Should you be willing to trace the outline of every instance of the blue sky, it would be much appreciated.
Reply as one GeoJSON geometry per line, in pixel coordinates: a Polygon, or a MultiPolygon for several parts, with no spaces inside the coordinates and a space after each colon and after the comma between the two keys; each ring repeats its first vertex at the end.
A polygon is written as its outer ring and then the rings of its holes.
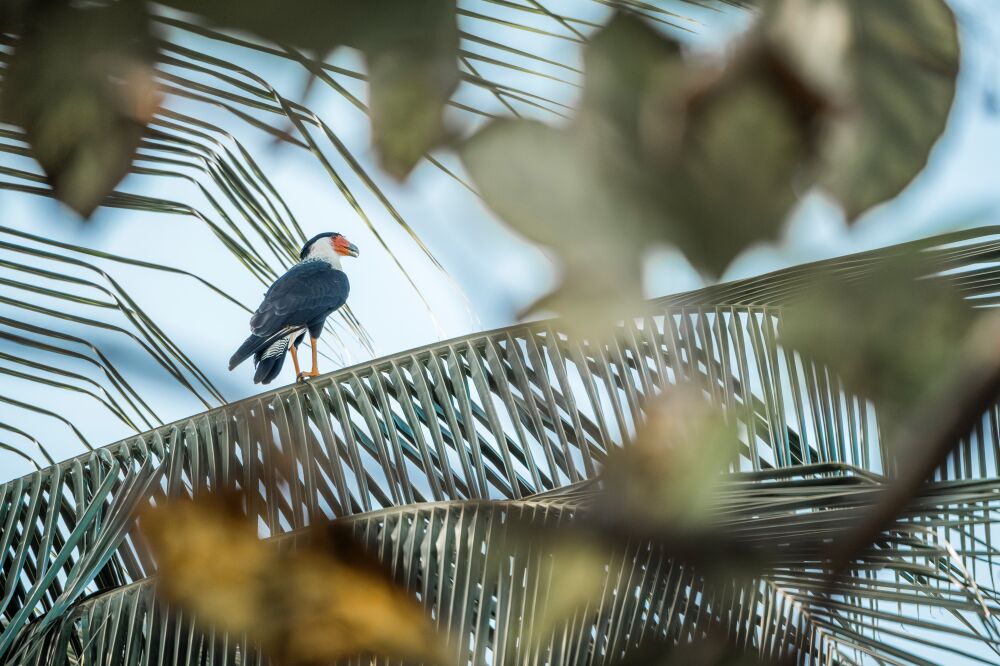
{"type": "MultiPolygon", "coordinates": [[[[373,174],[401,213],[447,269],[448,276],[433,266],[327,145],[324,150],[421,290],[424,304],[313,156],[296,148],[276,148],[258,132],[235,123],[225,111],[171,97],[167,104],[229,128],[256,156],[308,235],[329,230],[342,232],[361,247],[361,258],[345,263],[353,284],[350,303],[374,338],[376,354],[381,355],[481,329],[512,323],[519,309],[547,291],[557,273],[544,253],[519,239],[491,216],[471,193],[430,164],[422,164],[403,186],[379,175],[369,148],[367,118],[333,91],[318,85],[307,102],[373,174]]],[[[928,167],[900,197],[875,209],[848,229],[838,211],[816,195],[805,197],[778,243],[750,248],[732,264],[723,279],[743,277],[810,260],[839,255],[964,227],[995,223],[1000,202],[997,164],[1000,153],[1000,13],[994,0],[952,0],[961,25],[963,56],[958,95],[946,133],[935,147],[928,167]]],[[[103,210],[84,226],[54,202],[27,195],[0,191],[3,225],[141,259],[175,265],[204,276],[254,308],[263,290],[218,242],[204,222],[189,216],[103,210]]],[[[187,280],[96,261],[123,284],[175,341],[205,369],[230,401],[255,393],[249,365],[227,373],[226,360],[247,332],[247,314],[187,280]]],[[[205,406],[181,391],[124,336],[108,332],[95,336],[94,342],[131,372],[166,422],[203,410],[205,406]]],[[[78,425],[92,444],[101,445],[129,435],[131,430],[96,410],[94,401],[0,374],[0,394],[57,408],[59,415],[78,425]]],[[[81,444],[60,420],[0,403],[0,423],[16,424],[46,444],[57,459],[82,452],[81,444]]],[[[665,246],[652,252],[647,268],[648,295],[653,296],[702,286],[699,276],[677,252],[665,246]]],[[[306,78],[301,67],[215,44],[213,54],[258,72],[288,97],[298,98],[306,78]]],[[[721,13],[685,6],[687,32],[677,32],[694,47],[710,49],[747,21],[742,12],[721,13]]],[[[579,60],[573,42],[507,31],[464,16],[463,27],[554,59],[579,60]]],[[[212,210],[195,184],[177,179],[130,176],[120,189],[188,202],[211,215],[212,210]]],[[[568,104],[573,102],[575,88],[536,77],[517,77],[481,62],[479,72],[568,104]]],[[[323,364],[323,371],[371,357],[347,336],[330,344],[340,360],[323,364]]],[[[599,22],[607,12],[598,3],[549,2],[555,11],[567,10],[599,22]]],[[[483,90],[462,86],[458,98],[481,108],[503,108],[483,90]]],[[[28,464],[0,452],[0,477],[9,478],[31,470],[28,464]]],[[[475,127],[477,120],[456,111],[451,120],[464,132],[475,127]]],[[[355,54],[342,50],[332,62],[360,68],[355,54]]],[[[12,288],[0,286],[0,292],[14,298],[38,298],[12,288]]],[[[460,164],[443,150],[436,156],[460,173],[460,164]]],[[[366,92],[357,81],[341,81],[361,98],[366,92]]],[[[0,443],[25,444],[0,430],[0,443]]],[[[193,49],[202,46],[195,37],[181,36],[193,49]]],[[[290,368],[276,385],[292,381],[290,368]]],[[[550,73],[566,76],[565,71],[537,66],[550,73]]],[[[1,340],[0,351],[14,351],[1,340]]]]}

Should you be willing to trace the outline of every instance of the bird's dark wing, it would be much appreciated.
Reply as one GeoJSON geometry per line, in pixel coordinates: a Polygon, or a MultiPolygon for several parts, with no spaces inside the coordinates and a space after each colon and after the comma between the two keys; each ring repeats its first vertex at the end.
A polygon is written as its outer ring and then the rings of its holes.
{"type": "Polygon", "coordinates": [[[250,320],[252,334],[259,336],[270,336],[288,327],[302,327],[327,316],[345,303],[349,293],[349,282],[344,272],[334,268],[324,261],[311,261],[294,266],[277,280],[266,293],[263,301],[250,320]]]}

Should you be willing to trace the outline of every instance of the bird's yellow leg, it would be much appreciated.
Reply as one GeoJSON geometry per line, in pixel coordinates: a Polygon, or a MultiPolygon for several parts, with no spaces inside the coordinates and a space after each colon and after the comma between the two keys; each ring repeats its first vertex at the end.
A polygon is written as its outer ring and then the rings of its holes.
{"type": "Polygon", "coordinates": [[[312,369],[307,375],[311,377],[319,376],[318,365],[318,339],[314,338],[310,338],[311,345],[312,369]]]}
{"type": "Polygon", "coordinates": [[[302,373],[301,373],[299,364],[297,356],[297,351],[296,346],[292,345],[289,347],[291,355],[295,373],[298,380],[302,373]]]}

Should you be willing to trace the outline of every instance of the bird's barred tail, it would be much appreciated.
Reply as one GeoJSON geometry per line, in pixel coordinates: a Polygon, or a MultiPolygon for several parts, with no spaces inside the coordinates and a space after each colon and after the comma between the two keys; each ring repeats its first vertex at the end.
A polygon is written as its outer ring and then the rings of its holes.
{"type": "Polygon", "coordinates": [[[268,384],[279,374],[283,364],[289,344],[289,339],[283,336],[267,347],[256,352],[254,356],[256,367],[254,382],[268,384]]]}
{"type": "Polygon", "coordinates": [[[231,358],[229,362],[229,370],[233,369],[249,357],[253,355],[256,368],[254,379],[255,383],[268,383],[276,377],[281,369],[289,343],[287,332],[283,331],[268,337],[252,335],[248,337],[231,358]]]}
{"type": "Polygon", "coordinates": [[[250,335],[241,345],[229,361],[229,370],[232,370],[249,357],[268,345],[269,339],[264,337],[255,335],[250,335]]]}

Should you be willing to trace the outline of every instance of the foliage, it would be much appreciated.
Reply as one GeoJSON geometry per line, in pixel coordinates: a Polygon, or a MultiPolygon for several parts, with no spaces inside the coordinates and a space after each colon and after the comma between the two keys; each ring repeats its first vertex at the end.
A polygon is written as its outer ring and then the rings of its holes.
{"type": "Polygon", "coordinates": [[[417,4],[406,0],[386,0],[375,4],[354,0],[297,2],[285,5],[264,0],[236,5],[226,1],[168,0],[167,5],[199,14],[224,27],[248,30],[274,42],[307,49],[322,56],[337,46],[345,45],[358,49],[364,54],[369,76],[370,102],[374,142],[386,170],[401,178],[407,175],[426,152],[444,137],[443,113],[445,105],[458,84],[459,74],[457,58],[458,38],[454,0],[431,0],[417,4]]]}
{"type": "MultiPolygon", "coordinates": [[[[366,114],[369,110],[355,90],[368,77],[364,70],[330,65],[289,46],[285,49],[210,29],[150,4],[158,54],[155,83],[165,100],[148,126],[126,181],[102,200],[105,207],[134,212],[160,230],[179,222],[204,225],[218,241],[207,262],[186,269],[147,260],[141,249],[122,255],[87,241],[68,242],[5,226],[0,230],[4,280],[1,372],[7,381],[2,399],[27,413],[29,423],[6,424],[3,443],[40,462],[57,446],[38,424],[59,419],[68,400],[97,407],[90,422],[65,425],[65,445],[83,450],[97,441],[143,430],[179,416],[177,404],[192,410],[211,407],[233,397],[233,387],[199,359],[198,351],[177,337],[169,323],[186,319],[181,302],[155,322],[131,278],[145,271],[144,283],[154,282],[251,313],[253,304],[224,291],[203,265],[242,267],[231,276],[262,289],[295,260],[307,234],[273,179],[265,157],[254,147],[254,133],[274,138],[311,157],[357,215],[344,223],[365,226],[422,300],[425,287],[410,276],[412,266],[399,260],[398,237],[384,225],[395,225],[435,267],[436,261],[396,204],[378,173],[372,173],[343,137],[314,110],[279,93],[263,76],[211,54],[226,48],[262,68],[298,67],[366,114]],[[17,398],[23,387],[46,391],[30,405],[17,398]],[[149,196],[148,188],[180,192],[167,199],[149,196]]],[[[44,172],[31,167],[31,147],[23,130],[8,125],[0,129],[0,189],[37,196],[53,197],[44,172]]],[[[338,365],[371,354],[374,343],[367,329],[348,306],[331,318],[320,353],[338,365]]],[[[463,74],[466,86],[491,92],[502,86],[507,103],[541,110],[554,103],[521,90],[503,77],[510,66],[493,73],[501,81],[463,74]]],[[[0,35],[0,63],[7,64],[14,56],[20,19],[10,18],[11,34],[0,35]]],[[[452,101],[449,107],[472,119],[490,114],[489,105],[468,106],[452,101]]],[[[486,54],[467,53],[463,60],[471,68],[503,50],[480,47],[486,54]]],[[[468,186],[433,156],[430,168],[441,169],[459,190],[468,186]]],[[[464,36],[466,52],[478,36],[475,27],[464,36]]],[[[541,78],[541,73],[519,66],[516,73],[541,78]]],[[[13,18],[18,5],[3,3],[13,18]]],[[[495,26],[486,15],[481,24],[495,26]]],[[[436,316],[427,306],[432,325],[436,316]]]]}
{"type": "MultiPolygon", "coordinates": [[[[134,506],[232,485],[248,493],[244,509],[279,550],[326,518],[339,517],[442,626],[475,638],[472,661],[513,637],[532,638],[506,649],[533,658],[571,661],[609,639],[635,664],[668,658],[670,645],[737,630],[737,646],[751,645],[768,660],[778,657],[788,637],[814,660],[865,663],[862,653],[919,665],[931,639],[956,660],[996,644],[990,629],[997,610],[989,578],[995,570],[995,543],[981,532],[995,514],[997,466],[991,437],[963,437],[951,464],[867,544],[829,595],[828,548],[849,539],[882,502],[887,478],[861,468],[880,468],[890,442],[878,436],[877,414],[822,378],[825,370],[777,343],[773,330],[786,303],[809,291],[795,269],[663,300],[659,316],[622,324],[617,342],[597,344],[570,337],[559,321],[503,329],[351,369],[213,410],[0,486],[0,520],[33,526],[27,535],[5,534],[25,545],[4,617],[27,663],[62,663],[67,652],[88,661],[190,663],[193,653],[225,663],[248,656],[249,639],[190,622],[190,615],[159,606],[154,595],[156,563],[130,524],[134,506]],[[736,424],[741,475],[707,480],[716,490],[699,495],[701,523],[691,524],[691,514],[663,512],[644,522],[627,512],[613,477],[602,487],[574,480],[595,479],[604,461],[646,417],[641,405],[678,381],[688,390],[697,387],[736,424]],[[51,542],[54,565],[34,573],[34,554],[51,542]],[[671,556],[656,560],[640,544],[651,541],[671,556]],[[634,632],[610,618],[632,618],[634,632]],[[517,579],[510,572],[524,570],[540,576],[517,579]],[[776,640],[755,643],[757,630],[776,640]],[[29,611],[43,619],[27,625],[29,611]]],[[[997,244],[990,229],[920,243],[921,257],[967,297],[992,275],[997,244]]],[[[811,266],[850,284],[900,251],[892,248],[811,266]]],[[[235,564],[214,556],[190,575],[222,578],[210,572],[239,573],[235,564]]],[[[652,472],[638,479],[671,502],[684,502],[652,472]]],[[[987,434],[998,424],[995,402],[978,416],[987,434]]],[[[695,413],[695,397],[665,407],[695,413]]],[[[616,663],[615,651],[595,660],[616,663]]],[[[688,468],[668,468],[674,479],[688,468]]]]}
{"type": "Polygon", "coordinates": [[[23,18],[25,28],[6,71],[1,119],[24,128],[32,153],[44,170],[56,196],[81,215],[88,217],[127,172],[146,127],[159,104],[152,71],[157,51],[145,7],[139,3],[76,5],[68,3],[31,3],[23,18]]]}
{"type": "Polygon", "coordinates": [[[250,634],[283,664],[311,664],[366,653],[443,663],[443,648],[418,604],[395,588],[388,573],[355,543],[352,536],[337,525],[315,529],[287,553],[259,541],[254,524],[246,518],[241,498],[215,495],[188,501],[178,501],[148,512],[141,520],[162,577],[160,590],[165,601],[190,609],[203,621],[229,632],[250,634]]]}
{"type": "MultiPolygon", "coordinates": [[[[146,126],[153,117],[159,99],[151,72],[158,55],[145,0],[121,0],[109,3],[33,2],[18,11],[10,10],[10,30],[19,36],[6,80],[2,118],[25,129],[33,152],[47,175],[56,196],[87,218],[127,172],[146,126]]],[[[166,4],[199,14],[226,27],[251,30],[279,43],[309,48],[322,54],[343,43],[365,52],[371,84],[371,105],[376,145],[387,169],[402,177],[410,172],[422,155],[443,136],[442,109],[458,82],[457,52],[458,38],[453,2],[412,3],[296,2],[289,9],[269,2],[246,4],[173,1],[166,4]]]]}
{"type": "Polygon", "coordinates": [[[948,116],[957,70],[958,48],[955,24],[943,2],[878,4],[832,0],[789,0],[770,3],[756,30],[734,49],[723,69],[686,59],[678,45],[632,14],[618,14],[589,41],[585,52],[586,76],[581,106],[570,128],[549,130],[522,120],[498,120],[483,130],[462,149],[463,160],[489,205],[518,231],[557,250],[566,268],[556,311],[588,302],[604,304],[614,288],[637,294],[637,268],[646,250],[657,241],[676,244],[696,266],[716,277],[742,249],[757,241],[774,238],[802,192],[821,185],[841,202],[851,218],[898,193],[922,167],[948,116]],[[581,280],[595,282],[594,294],[581,291],[581,280]]]}
{"type": "Polygon", "coordinates": [[[911,256],[891,257],[859,279],[846,283],[828,276],[820,276],[790,312],[785,322],[783,337],[789,345],[822,363],[834,367],[849,389],[878,402],[885,427],[890,428],[926,395],[948,381],[950,369],[960,367],[959,358],[963,351],[960,342],[966,338],[974,320],[974,312],[953,285],[938,277],[925,275],[925,268],[911,256]],[[911,287],[918,279],[922,288],[918,291],[911,287]]]}
{"type": "MultiPolygon", "coordinates": [[[[252,71],[161,39],[161,31],[179,29],[296,62],[371,116],[374,146],[386,172],[403,179],[423,157],[461,181],[427,152],[450,140],[487,205],[516,231],[553,250],[564,269],[560,287],[534,305],[569,318],[444,344],[210,412],[202,419],[165,427],[1,486],[3,585],[0,654],[25,662],[199,663],[244,658],[260,649],[286,663],[314,663],[368,653],[430,661],[543,663],[922,663],[927,634],[950,656],[983,660],[944,635],[998,653],[1000,599],[977,567],[994,576],[995,432],[1000,373],[995,324],[969,306],[977,257],[991,256],[990,242],[953,238],[844,259],[641,305],[642,263],[650,247],[669,242],[714,279],[744,247],[776,237],[804,192],[820,189],[840,204],[849,220],[900,192],[923,167],[952,107],[959,51],[955,20],[943,1],[767,0],[722,62],[697,59],[661,28],[673,14],[656,4],[619,0],[604,26],[553,13],[542,2],[492,4],[549,18],[583,47],[582,93],[575,108],[480,77],[464,44],[475,41],[548,66],[545,58],[459,30],[459,16],[478,16],[452,2],[248,2],[20,0],[0,7],[3,50],[3,153],[36,158],[44,175],[2,166],[3,188],[56,197],[86,217],[99,205],[199,215],[261,283],[290,261],[303,232],[249,154],[221,129],[171,111],[162,92],[219,104],[240,120],[312,154],[365,223],[379,233],[311,133],[323,135],[397,223],[411,230],[331,128],[302,104],[284,98],[252,71]],[[235,221],[200,183],[223,225],[184,205],[114,191],[127,172],[174,177],[191,162],[241,213],[235,221]],[[470,137],[451,137],[443,118],[460,79],[486,89],[516,117],[493,118],[470,137]],[[341,86],[325,56],[345,45],[365,58],[368,104],[341,86]],[[519,116],[514,101],[571,117],[561,126],[519,116]],[[240,491],[235,504],[198,490],[240,491]],[[258,252],[243,232],[247,224],[267,248],[258,252]],[[258,118],[263,113],[288,121],[287,130],[258,118]]],[[[95,252],[12,231],[5,249],[95,272],[99,281],[50,275],[57,282],[98,288],[104,301],[47,290],[53,298],[122,313],[138,333],[120,328],[207,405],[222,396],[108,274],[38,245],[96,257],[95,252]]],[[[109,383],[86,392],[138,432],[160,420],[96,348],[109,383]]],[[[23,337],[18,343],[70,355],[69,350],[23,337]]],[[[100,328],[97,321],[49,311],[45,315],[100,328]]],[[[41,328],[7,318],[3,323],[39,336],[41,328]]],[[[40,275],[34,265],[4,262],[19,273],[40,275]]]]}
{"type": "Polygon", "coordinates": [[[726,422],[723,413],[693,386],[683,386],[665,388],[663,395],[648,399],[645,408],[645,422],[641,425],[631,446],[611,454],[605,466],[603,478],[608,497],[604,503],[608,520],[626,522],[634,526],[638,533],[660,529],[667,525],[676,530],[697,530],[715,518],[710,514],[725,473],[739,468],[739,440],[735,422],[726,422]]]}

